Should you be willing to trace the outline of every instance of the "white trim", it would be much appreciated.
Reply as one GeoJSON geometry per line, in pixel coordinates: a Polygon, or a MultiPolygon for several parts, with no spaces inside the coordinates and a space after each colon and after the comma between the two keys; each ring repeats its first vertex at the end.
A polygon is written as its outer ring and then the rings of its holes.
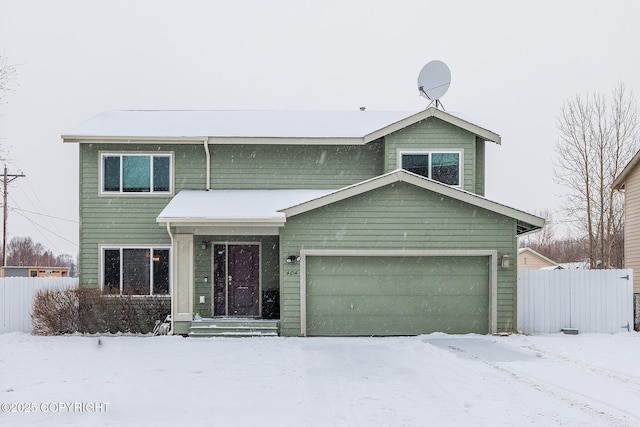
{"type": "Polygon", "coordinates": [[[123,289],[123,285],[122,281],[123,277],[123,249],[149,249],[152,254],[154,250],[169,250],[169,294],[154,294],[151,292],[153,287],[153,267],[152,260],[150,260],[149,270],[149,277],[150,281],[148,294],[141,294],[135,296],[163,296],[172,297],[172,268],[173,270],[172,261],[172,245],[134,244],[98,244],[99,260],[99,282],[100,290],[104,293],[104,276],[105,272],[104,257],[104,250],[120,250],[120,273],[119,293],[121,296],[123,289]]]}
{"type": "Polygon", "coordinates": [[[165,217],[161,218],[157,217],[155,222],[160,223],[170,222],[176,226],[191,226],[191,227],[200,225],[203,226],[211,224],[217,224],[215,225],[226,224],[248,226],[282,226],[286,222],[286,218],[271,218],[273,217],[257,218],[225,217],[207,218],[185,218],[175,217],[177,218],[165,217]]]}
{"type": "Polygon", "coordinates": [[[105,150],[98,151],[98,179],[99,183],[98,192],[98,196],[114,197],[131,196],[135,197],[164,196],[174,196],[175,158],[175,151],[125,151],[119,150],[115,151],[105,150]],[[150,160],[150,192],[122,192],[123,179],[122,172],[123,165],[122,156],[149,156],[150,160]],[[107,156],[115,157],[120,156],[120,191],[104,191],[104,158],[107,156]],[[153,175],[153,156],[162,157],[169,157],[169,191],[153,191],[154,184],[152,179],[153,175]]]}
{"type": "Polygon", "coordinates": [[[217,235],[240,236],[258,235],[261,236],[278,236],[280,233],[280,229],[276,226],[266,226],[263,224],[252,225],[242,224],[232,224],[228,226],[223,225],[211,226],[205,223],[183,225],[167,222],[167,224],[172,224],[175,228],[177,233],[183,234],[206,235],[217,235]]]}
{"type": "Polygon", "coordinates": [[[210,143],[217,145],[299,145],[303,146],[308,145],[319,145],[323,146],[344,145],[364,145],[368,142],[360,137],[220,137],[212,136],[208,138],[210,143]]]}
{"type": "Polygon", "coordinates": [[[307,292],[306,273],[307,269],[306,264],[308,256],[339,256],[384,257],[390,256],[399,257],[467,257],[472,256],[485,257],[489,257],[489,269],[488,273],[489,289],[489,320],[488,329],[492,335],[497,333],[497,267],[498,255],[496,250],[423,250],[417,249],[413,250],[403,249],[363,250],[356,249],[300,249],[300,319],[301,335],[306,337],[307,331],[306,290],[307,292]]]}
{"type": "Polygon", "coordinates": [[[62,135],[63,143],[88,143],[111,144],[128,144],[132,143],[145,144],[157,144],[161,143],[180,144],[187,144],[202,143],[204,136],[192,137],[139,137],[127,136],[107,135],[97,136],[75,135],[62,135]]]}
{"type": "Polygon", "coordinates": [[[464,149],[418,149],[398,148],[396,151],[396,165],[397,169],[403,169],[402,162],[402,155],[429,155],[429,163],[428,167],[430,176],[425,178],[432,179],[438,181],[431,177],[432,173],[432,154],[436,153],[459,154],[458,173],[458,185],[452,185],[444,183],[443,184],[456,188],[463,188],[464,165],[465,167],[464,158],[464,149]]]}
{"type": "Polygon", "coordinates": [[[185,137],[144,137],[122,136],[85,136],[63,135],[62,138],[64,143],[77,143],[124,144],[122,143],[153,144],[163,143],[180,144],[190,144],[201,143],[206,140],[209,144],[220,145],[319,145],[323,146],[342,145],[366,145],[369,141],[362,137],[229,137],[207,136],[185,137]]]}
{"type": "Polygon", "coordinates": [[[430,117],[435,117],[472,133],[487,141],[496,142],[499,146],[501,143],[501,137],[497,134],[467,121],[433,107],[426,109],[392,124],[370,133],[363,138],[366,143],[373,141],[392,133],[405,128],[420,121],[424,120],[430,117]]]}
{"type": "MultiPolygon", "coordinates": [[[[374,122],[362,122],[361,118],[355,119],[360,125],[354,130],[347,128],[328,136],[320,136],[312,130],[304,130],[297,132],[292,136],[282,137],[275,136],[273,131],[263,134],[268,136],[248,136],[246,132],[239,133],[232,131],[226,135],[216,135],[215,132],[225,132],[208,125],[194,133],[194,129],[152,130],[143,131],[149,133],[160,132],[156,135],[108,135],[102,126],[117,127],[123,115],[145,114],[145,121],[149,119],[147,115],[151,113],[158,113],[160,118],[166,118],[169,111],[119,111],[116,118],[106,118],[101,115],[96,117],[102,124],[93,134],[71,133],[62,135],[63,143],[125,143],[156,144],[160,141],[178,144],[192,144],[207,139],[214,144],[261,144],[276,145],[282,144],[307,145],[363,145],[431,117],[437,118],[476,135],[486,141],[492,141],[500,144],[501,140],[499,135],[456,116],[432,107],[416,113],[405,112],[372,112],[380,117],[374,122]],[[379,115],[385,113],[385,118],[379,115]]],[[[332,113],[332,120],[354,120],[354,113],[367,117],[368,112],[352,112],[337,116],[332,113]]],[[[238,111],[236,119],[244,113],[244,121],[255,119],[255,111],[238,111]]],[[[309,111],[302,116],[312,118],[320,114],[326,117],[328,112],[317,112],[309,111]]],[[[173,114],[188,114],[200,116],[207,111],[179,112],[173,114]]],[[[211,115],[229,113],[229,111],[208,111],[211,115]]],[[[126,124],[122,132],[136,133],[126,124]]],[[[266,116],[277,112],[264,111],[266,116]]],[[[301,117],[299,111],[292,119],[301,117]]],[[[203,119],[198,119],[193,122],[197,125],[203,119]]],[[[278,114],[279,120],[283,119],[282,114],[278,114]]],[[[83,125],[80,129],[86,129],[83,125]]]]}
{"type": "Polygon", "coordinates": [[[406,182],[433,192],[503,215],[539,228],[543,227],[545,223],[544,219],[489,200],[476,194],[457,188],[399,169],[388,173],[341,189],[309,201],[281,210],[286,214],[287,218],[296,215],[352,197],[397,182],[406,182]]]}

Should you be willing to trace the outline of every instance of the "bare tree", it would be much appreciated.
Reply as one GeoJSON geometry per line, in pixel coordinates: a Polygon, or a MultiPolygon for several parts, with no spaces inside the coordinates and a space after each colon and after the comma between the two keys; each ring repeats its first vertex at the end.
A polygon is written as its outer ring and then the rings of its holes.
{"type": "Polygon", "coordinates": [[[555,181],[568,188],[564,210],[588,240],[588,251],[591,268],[596,268],[599,261],[602,268],[609,268],[612,264],[612,252],[623,226],[622,195],[612,190],[612,183],[638,148],[638,114],[636,101],[633,92],[627,89],[623,84],[619,84],[612,92],[612,96],[610,101],[598,93],[589,94],[584,98],[578,95],[564,103],[557,123],[560,139],[556,146],[557,159],[555,163],[555,181]]]}
{"type": "Polygon", "coordinates": [[[7,252],[7,265],[12,266],[29,266],[52,267],[68,267],[75,272],[75,263],[74,258],[67,254],[55,256],[51,251],[46,249],[42,244],[35,242],[29,237],[15,237],[8,243],[7,252]]]}
{"type": "Polygon", "coordinates": [[[6,91],[12,90],[13,85],[16,71],[14,66],[7,63],[6,56],[0,54],[0,103],[5,95],[6,91]]]}

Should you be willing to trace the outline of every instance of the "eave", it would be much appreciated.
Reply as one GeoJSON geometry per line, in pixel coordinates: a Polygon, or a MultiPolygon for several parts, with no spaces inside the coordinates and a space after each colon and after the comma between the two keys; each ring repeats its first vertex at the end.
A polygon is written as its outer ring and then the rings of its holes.
{"type": "Polygon", "coordinates": [[[612,185],[612,189],[617,190],[624,190],[626,182],[628,177],[636,167],[640,161],[640,151],[638,151],[632,158],[620,174],[614,181],[612,185]]]}
{"type": "Polygon", "coordinates": [[[475,134],[486,141],[496,142],[499,146],[501,143],[501,137],[497,134],[458,117],[435,108],[431,107],[378,130],[369,134],[364,137],[364,142],[370,142],[397,131],[405,128],[413,124],[431,117],[434,117],[475,134]]]}
{"type": "Polygon", "coordinates": [[[515,219],[517,223],[517,235],[522,235],[537,231],[545,225],[545,219],[492,201],[481,196],[431,180],[404,170],[399,169],[357,184],[352,185],[315,199],[281,210],[288,217],[293,216],[370,191],[397,182],[406,182],[436,193],[515,219]]]}

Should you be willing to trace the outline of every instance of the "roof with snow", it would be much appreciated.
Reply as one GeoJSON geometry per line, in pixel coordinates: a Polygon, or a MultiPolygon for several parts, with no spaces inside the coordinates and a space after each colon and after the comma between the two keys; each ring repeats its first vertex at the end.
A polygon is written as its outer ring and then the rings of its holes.
{"type": "Polygon", "coordinates": [[[406,182],[431,191],[516,219],[517,223],[517,234],[520,235],[536,231],[543,227],[545,222],[543,218],[491,201],[483,197],[404,170],[399,169],[380,176],[336,190],[183,190],[176,195],[155,220],[160,223],[188,224],[203,223],[222,225],[236,225],[246,223],[269,225],[284,225],[287,218],[376,189],[395,182],[406,182]]]}
{"type": "Polygon", "coordinates": [[[62,136],[64,142],[89,142],[95,140],[121,142],[125,140],[171,140],[178,142],[208,141],[218,143],[286,144],[290,143],[365,144],[430,117],[436,117],[469,131],[486,140],[500,143],[500,136],[468,121],[463,116],[444,112],[435,108],[429,108],[419,112],[383,111],[279,111],[253,110],[121,110],[104,112],[62,136]]]}
{"type": "Polygon", "coordinates": [[[335,190],[306,190],[182,190],[172,199],[157,217],[157,222],[170,222],[193,223],[205,222],[210,223],[242,223],[251,222],[274,223],[284,223],[285,215],[282,210],[289,207],[312,200],[330,193],[335,190]]]}

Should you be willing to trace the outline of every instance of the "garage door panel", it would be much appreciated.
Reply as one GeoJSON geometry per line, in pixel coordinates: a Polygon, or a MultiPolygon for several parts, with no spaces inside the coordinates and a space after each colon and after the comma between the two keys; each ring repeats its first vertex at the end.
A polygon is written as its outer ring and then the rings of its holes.
{"type": "Polygon", "coordinates": [[[403,315],[438,315],[442,313],[451,313],[456,316],[473,315],[488,315],[488,308],[484,304],[487,299],[482,297],[437,295],[431,296],[420,295],[418,300],[413,296],[401,296],[385,298],[373,297],[369,298],[356,296],[313,296],[307,304],[307,312],[309,316],[319,315],[348,313],[352,315],[364,314],[369,315],[376,313],[390,315],[394,314],[403,315]]]}
{"type": "Polygon", "coordinates": [[[307,257],[307,335],[411,335],[440,331],[450,333],[488,333],[488,257],[326,257],[307,257]]]}

